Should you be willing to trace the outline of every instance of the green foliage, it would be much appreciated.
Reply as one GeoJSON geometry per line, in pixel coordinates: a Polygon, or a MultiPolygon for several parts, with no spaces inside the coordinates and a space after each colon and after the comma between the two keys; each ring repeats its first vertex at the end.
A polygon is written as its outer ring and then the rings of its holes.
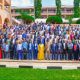
{"type": "Polygon", "coordinates": [[[21,16],[16,16],[16,19],[21,19],[21,16]]]}
{"type": "Polygon", "coordinates": [[[18,13],[22,12],[21,9],[17,9],[14,11],[18,13]]]}
{"type": "Polygon", "coordinates": [[[56,0],[56,2],[57,10],[56,15],[61,17],[61,0],[56,0]]]}
{"type": "Polygon", "coordinates": [[[14,10],[18,13],[23,13],[23,12],[27,14],[30,14],[30,12],[26,10],[27,11],[24,11],[20,9],[19,9],[14,10]]]}
{"type": "Polygon", "coordinates": [[[80,24],[80,19],[76,21],[76,24],[80,24]]]}
{"type": "Polygon", "coordinates": [[[32,16],[28,15],[24,12],[21,12],[21,18],[24,22],[25,23],[29,24],[30,23],[34,21],[34,18],[32,16]]]}
{"type": "Polygon", "coordinates": [[[59,24],[63,23],[62,18],[58,16],[49,16],[46,21],[46,23],[54,23],[59,24]]]}
{"type": "Polygon", "coordinates": [[[24,23],[28,24],[34,21],[34,18],[31,16],[30,16],[28,11],[23,11],[19,9],[16,9],[16,12],[20,13],[20,16],[15,17],[18,19],[22,19],[24,23]]]}
{"type": "Polygon", "coordinates": [[[76,18],[80,17],[80,10],[79,6],[80,0],[74,0],[74,17],[76,18]]]}
{"type": "Polygon", "coordinates": [[[69,24],[70,24],[74,23],[72,21],[73,16],[67,16],[66,20],[67,18],[69,20],[69,24]]]}
{"type": "Polygon", "coordinates": [[[42,6],[42,5],[41,1],[43,0],[34,0],[34,4],[35,14],[35,18],[41,18],[42,6]]]}

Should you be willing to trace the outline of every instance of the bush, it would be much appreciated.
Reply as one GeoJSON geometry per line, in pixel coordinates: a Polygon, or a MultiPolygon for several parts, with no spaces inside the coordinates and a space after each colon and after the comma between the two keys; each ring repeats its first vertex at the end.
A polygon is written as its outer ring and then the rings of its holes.
{"type": "Polygon", "coordinates": [[[80,19],[76,21],[76,24],[80,24],[80,19]]]}
{"type": "Polygon", "coordinates": [[[52,23],[55,24],[53,23],[59,24],[63,23],[62,18],[58,16],[49,16],[46,21],[46,23],[52,23]]]}
{"type": "Polygon", "coordinates": [[[25,23],[29,24],[30,23],[34,22],[34,18],[31,16],[27,15],[25,21],[25,23]]]}
{"type": "Polygon", "coordinates": [[[26,13],[24,12],[21,13],[21,18],[24,22],[24,23],[28,24],[33,22],[34,20],[34,18],[26,13]]]}

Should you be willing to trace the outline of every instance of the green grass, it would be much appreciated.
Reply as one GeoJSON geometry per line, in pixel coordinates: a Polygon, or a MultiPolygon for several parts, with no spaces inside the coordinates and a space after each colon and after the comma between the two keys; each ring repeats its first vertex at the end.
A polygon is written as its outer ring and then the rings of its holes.
{"type": "Polygon", "coordinates": [[[80,80],[80,70],[46,70],[32,69],[25,69],[19,68],[19,69],[5,68],[0,68],[0,80],[80,80]]]}

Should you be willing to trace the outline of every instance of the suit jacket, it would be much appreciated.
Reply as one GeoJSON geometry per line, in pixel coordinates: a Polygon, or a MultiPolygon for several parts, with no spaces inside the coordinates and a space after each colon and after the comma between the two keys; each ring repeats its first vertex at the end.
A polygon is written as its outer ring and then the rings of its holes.
{"type": "Polygon", "coordinates": [[[53,43],[51,46],[51,51],[52,53],[57,52],[58,48],[57,44],[53,43]]]}

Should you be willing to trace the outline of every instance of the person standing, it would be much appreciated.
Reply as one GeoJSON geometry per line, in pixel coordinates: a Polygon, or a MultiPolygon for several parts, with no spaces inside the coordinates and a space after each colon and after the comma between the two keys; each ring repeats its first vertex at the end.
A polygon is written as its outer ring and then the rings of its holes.
{"type": "Polygon", "coordinates": [[[78,42],[78,57],[80,61],[80,42],[78,42]]]}
{"type": "Polygon", "coordinates": [[[64,60],[68,60],[68,56],[67,49],[67,41],[64,41],[63,44],[63,58],[64,60]]]}
{"type": "Polygon", "coordinates": [[[57,52],[58,48],[57,44],[53,41],[53,43],[51,45],[51,50],[52,56],[52,60],[57,60],[57,52]]]}
{"type": "Polygon", "coordinates": [[[22,44],[21,39],[18,43],[17,41],[17,49],[18,59],[21,60],[23,59],[23,55],[22,48],[22,44]]]}
{"type": "Polygon", "coordinates": [[[68,59],[71,60],[73,59],[73,44],[70,40],[67,44],[68,50],[68,59]]]}
{"type": "Polygon", "coordinates": [[[45,47],[44,49],[44,44],[40,43],[38,46],[38,60],[44,60],[45,59],[44,55],[45,47]]]}
{"type": "Polygon", "coordinates": [[[22,43],[23,55],[23,59],[27,59],[27,56],[28,44],[24,38],[22,43]]]}
{"type": "Polygon", "coordinates": [[[50,40],[48,39],[45,44],[45,59],[47,60],[51,60],[51,51],[50,53],[51,45],[50,40]]]}
{"type": "Polygon", "coordinates": [[[33,45],[31,40],[28,45],[28,51],[27,58],[28,60],[32,60],[33,58],[33,45]]]}
{"type": "Polygon", "coordinates": [[[0,59],[2,59],[2,47],[0,45],[0,59]]]}
{"type": "Polygon", "coordinates": [[[58,42],[58,60],[62,60],[62,59],[63,47],[61,42],[58,42]]]}
{"type": "Polygon", "coordinates": [[[14,57],[14,52],[13,49],[14,51],[13,46],[12,40],[11,40],[9,48],[10,50],[10,59],[13,59],[14,57]]]}
{"type": "Polygon", "coordinates": [[[34,60],[37,60],[38,50],[38,46],[37,41],[35,41],[34,46],[33,54],[34,60]]]}
{"type": "Polygon", "coordinates": [[[78,46],[76,42],[75,42],[73,46],[73,50],[74,56],[74,60],[78,60],[78,46]]]}
{"type": "Polygon", "coordinates": [[[6,42],[5,47],[5,58],[10,59],[10,53],[9,46],[8,42],[6,42]]]}

